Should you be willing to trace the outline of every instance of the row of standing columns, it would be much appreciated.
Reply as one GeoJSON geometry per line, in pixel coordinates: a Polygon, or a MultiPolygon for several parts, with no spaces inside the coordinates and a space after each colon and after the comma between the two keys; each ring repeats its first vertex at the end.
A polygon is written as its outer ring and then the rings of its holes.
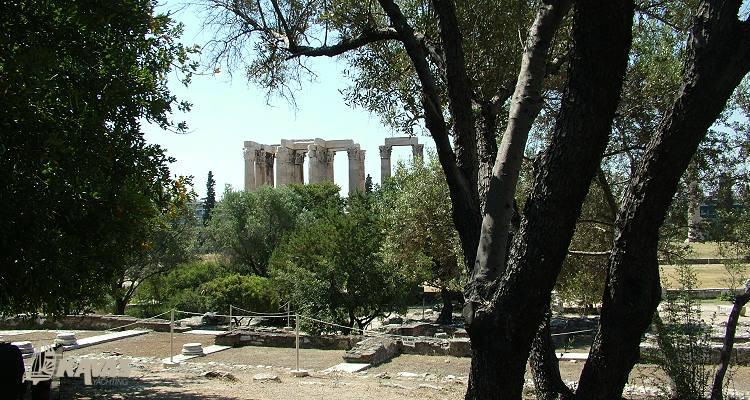
{"type": "Polygon", "coordinates": [[[349,192],[352,193],[357,190],[364,191],[365,175],[364,165],[365,151],[351,141],[332,141],[333,147],[326,146],[326,142],[320,139],[310,141],[290,141],[284,140],[281,145],[264,145],[246,140],[244,149],[245,171],[245,190],[252,191],[264,185],[278,187],[290,184],[304,184],[304,162],[306,155],[308,159],[308,175],[310,183],[315,183],[334,180],[334,158],[337,151],[346,151],[349,159],[348,177],[349,181],[349,192]]]}

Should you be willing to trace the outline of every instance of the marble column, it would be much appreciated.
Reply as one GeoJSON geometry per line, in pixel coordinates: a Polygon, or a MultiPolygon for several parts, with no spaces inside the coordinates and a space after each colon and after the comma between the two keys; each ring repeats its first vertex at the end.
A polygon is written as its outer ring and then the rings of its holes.
{"type": "Polygon", "coordinates": [[[364,170],[363,166],[364,160],[364,151],[363,151],[356,147],[347,149],[348,156],[349,190],[350,195],[358,191],[364,191],[364,170]]]}
{"type": "Polygon", "coordinates": [[[293,153],[291,149],[278,145],[276,153],[276,187],[280,187],[291,183],[292,167],[293,166],[292,161],[293,153]]]}
{"type": "Polygon", "coordinates": [[[255,190],[256,186],[255,164],[256,154],[256,150],[251,147],[243,147],[244,165],[245,170],[244,177],[244,190],[249,191],[255,190]]]}
{"type": "Polygon", "coordinates": [[[422,144],[415,144],[413,145],[412,146],[412,151],[413,159],[414,161],[419,158],[419,159],[423,159],[423,151],[424,145],[422,144]]]}
{"type": "Polygon", "coordinates": [[[262,186],[267,184],[266,180],[267,174],[266,151],[262,149],[255,150],[255,179],[256,183],[255,187],[258,188],[262,186]]]}
{"type": "Polygon", "coordinates": [[[289,183],[304,184],[304,165],[305,151],[301,151],[297,150],[292,152],[292,163],[291,174],[289,183]]]}
{"type": "Polygon", "coordinates": [[[265,177],[265,181],[264,183],[274,188],[274,165],[275,155],[271,152],[265,152],[265,165],[266,163],[265,169],[266,173],[265,177]]]}
{"type": "Polygon", "coordinates": [[[385,180],[391,176],[391,162],[392,146],[383,145],[385,146],[379,146],[379,149],[381,161],[381,186],[385,181],[385,180]]]}
{"type": "Polygon", "coordinates": [[[331,150],[326,150],[326,174],[325,179],[332,182],[334,181],[334,157],[336,153],[335,151],[331,150]]]}
{"type": "Polygon", "coordinates": [[[362,192],[366,191],[365,190],[365,182],[366,178],[365,171],[365,155],[366,151],[365,150],[361,150],[359,161],[359,187],[362,192]]]}
{"type": "Polygon", "coordinates": [[[308,146],[308,173],[309,183],[318,183],[324,181],[327,175],[327,162],[326,158],[327,148],[318,145],[312,144],[308,146]]]}

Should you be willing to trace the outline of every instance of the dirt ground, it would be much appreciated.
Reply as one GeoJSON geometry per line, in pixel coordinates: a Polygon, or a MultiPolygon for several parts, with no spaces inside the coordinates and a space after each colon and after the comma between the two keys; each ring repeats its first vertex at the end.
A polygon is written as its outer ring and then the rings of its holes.
{"type": "MultiPolygon", "coordinates": [[[[301,349],[300,354],[300,367],[311,372],[309,377],[295,378],[289,373],[295,367],[295,349],[255,347],[234,348],[190,360],[175,368],[165,369],[160,361],[169,355],[169,333],[152,333],[64,353],[66,357],[107,358],[115,356],[125,358],[131,366],[131,377],[114,381],[94,381],[94,386],[85,386],[81,379],[66,379],[55,389],[56,398],[63,400],[74,399],[147,399],[218,400],[241,399],[249,400],[282,399],[346,399],[389,400],[421,398],[426,399],[462,399],[465,391],[471,359],[458,357],[402,355],[388,362],[359,373],[326,373],[325,369],[342,362],[343,351],[330,351],[301,349]],[[258,373],[275,374],[279,380],[262,382],[253,379],[258,373]],[[232,375],[227,378],[209,378],[202,375],[210,371],[221,371],[232,375]]],[[[643,388],[666,387],[666,377],[656,366],[638,364],[631,375],[628,398],[639,399],[646,398],[643,388]]],[[[734,367],[731,387],[741,392],[750,392],[750,367],[734,367]]],[[[175,334],[174,348],[177,355],[183,343],[196,342],[208,345],[213,343],[213,335],[175,334]]],[[[563,379],[570,383],[577,380],[584,362],[566,362],[559,363],[563,379]]],[[[40,343],[53,340],[56,332],[45,331],[12,336],[14,341],[34,340],[40,343]]],[[[527,395],[531,400],[531,375],[527,372],[527,395]]],[[[102,332],[80,332],[79,337],[91,336],[102,332]]]]}

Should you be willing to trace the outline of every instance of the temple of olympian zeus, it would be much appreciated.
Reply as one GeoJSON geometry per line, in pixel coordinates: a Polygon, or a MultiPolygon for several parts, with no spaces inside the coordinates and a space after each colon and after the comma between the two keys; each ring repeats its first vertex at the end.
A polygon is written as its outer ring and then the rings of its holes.
{"type": "MultiPolygon", "coordinates": [[[[267,145],[245,140],[243,151],[245,163],[245,179],[244,186],[246,191],[252,191],[261,186],[266,185],[278,187],[294,183],[304,184],[304,159],[308,157],[308,182],[313,183],[334,180],[334,155],[340,151],[346,151],[348,156],[349,193],[359,190],[364,190],[365,178],[365,150],[351,140],[325,140],[318,138],[299,140],[282,140],[278,145],[267,145]]],[[[423,145],[418,143],[417,137],[386,138],[383,146],[379,146],[381,161],[381,182],[391,175],[391,154],[393,146],[411,146],[413,158],[423,157],[423,145]]]]}

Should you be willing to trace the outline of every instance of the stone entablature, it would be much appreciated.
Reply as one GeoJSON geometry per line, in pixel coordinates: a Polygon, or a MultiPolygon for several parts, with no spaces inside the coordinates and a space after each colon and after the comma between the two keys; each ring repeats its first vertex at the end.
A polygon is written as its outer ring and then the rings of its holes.
{"type": "Polygon", "coordinates": [[[394,137],[392,138],[386,138],[383,146],[379,146],[379,149],[381,161],[381,184],[389,177],[391,176],[391,160],[392,148],[395,146],[412,146],[412,155],[414,159],[423,158],[423,149],[424,145],[418,143],[418,139],[415,137],[394,137]]]}

